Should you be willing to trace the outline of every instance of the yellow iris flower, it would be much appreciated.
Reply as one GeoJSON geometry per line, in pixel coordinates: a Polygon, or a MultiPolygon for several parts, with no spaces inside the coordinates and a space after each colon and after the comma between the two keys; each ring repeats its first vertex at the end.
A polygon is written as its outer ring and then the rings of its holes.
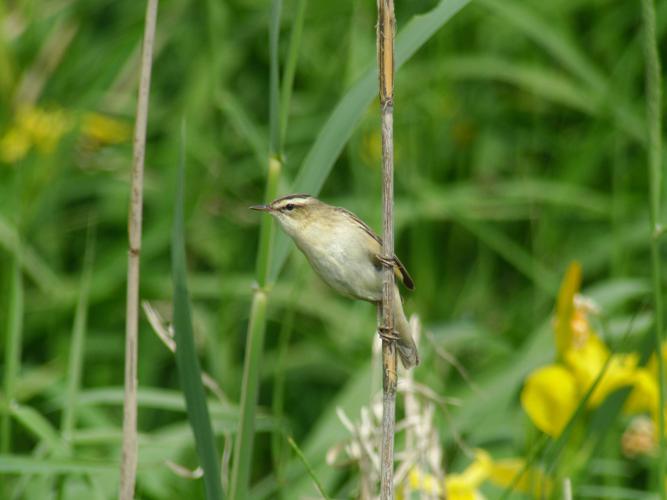
{"type": "Polygon", "coordinates": [[[651,367],[643,368],[639,366],[639,356],[635,353],[613,355],[588,322],[588,314],[595,308],[590,302],[578,295],[581,283],[581,269],[578,263],[572,263],[566,273],[558,295],[554,328],[557,362],[537,369],[527,377],[520,397],[522,407],[538,429],[553,437],[557,437],[563,430],[576,409],[580,401],[596,381],[600,373],[604,373],[587,401],[587,408],[591,409],[600,406],[612,392],[624,387],[633,388],[624,408],[627,413],[649,412],[656,417],[658,396],[657,379],[651,367]]]}
{"type": "MultiPolygon", "coordinates": [[[[525,493],[535,493],[549,494],[552,488],[551,482],[546,478],[542,472],[532,468],[526,468],[524,459],[514,458],[495,460],[484,450],[476,450],[474,460],[463,472],[448,474],[444,482],[416,467],[409,472],[407,480],[407,486],[411,491],[420,492],[441,496],[446,491],[447,500],[481,500],[485,498],[479,489],[485,481],[502,488],[512,487],[514,491],[525,493]],[[521,477],[517,478],[520,473],[521,477]]],[[[403,493],[399,488],[398,500],[404,500],[403,493]]]]}

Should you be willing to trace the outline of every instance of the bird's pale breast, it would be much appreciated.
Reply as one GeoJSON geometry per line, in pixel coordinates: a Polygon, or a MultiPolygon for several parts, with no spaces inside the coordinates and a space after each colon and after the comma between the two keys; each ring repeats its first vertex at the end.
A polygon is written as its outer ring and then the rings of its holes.
{"type": "Polygon", "coordinates": [[[306,256],[314,269],[326,283],[340,293],[355,298],[374,302],[381,299],[382,289],[382,278],[381,271],[375,264],[369,249],[370,237],[361,229],[350,231],[348,226],[332,225],[328,231],[318,230],[317,238],[308,238],[309,245],[295,238],[297,245],[306,256]],[[343,235],[336,227],[347,227],[343,235]]]}

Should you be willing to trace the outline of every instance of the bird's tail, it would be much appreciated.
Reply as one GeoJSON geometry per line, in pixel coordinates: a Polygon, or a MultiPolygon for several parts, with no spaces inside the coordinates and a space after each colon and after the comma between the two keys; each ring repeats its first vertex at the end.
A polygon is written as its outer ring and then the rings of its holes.
{"type": "Polygon", "coordinates": [[[394,325],[399,337],[396,343],[398,353],[404,368],[409,369],[418,365],[420,361],[416,344],[413,339],[410,325],[404,314],[401,298],[397,288],[395,288],[393,305],[394,313],[394,325]]]}

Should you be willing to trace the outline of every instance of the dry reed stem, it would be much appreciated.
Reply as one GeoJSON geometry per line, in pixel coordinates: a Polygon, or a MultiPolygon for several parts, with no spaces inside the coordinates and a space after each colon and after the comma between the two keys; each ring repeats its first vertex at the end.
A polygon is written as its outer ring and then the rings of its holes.
{"type": "MultiPolygon", "coordinates": [[[[383,237],[382,253],[386,263],[391,263],[394,254],[393,215],[393,103],[394,81],[394,44],[395,22],[393,0],[378,0],[377,52],[379,75],[379,89],[382,119],[382,167],[383,237]]],[[[397,356],[393,330],[393,309],[392,305],[394,284],[393,265],[385,264],[383,276],[382,316],[380,330],[383,334],[382,350],[383,358],[383,404],[381,458],[381,500],[390,500],[394,498],[393,489],[393,479],[395,408],[397,379],[397,356]]]]}
{"type": "Polygon", "coordinates": [[[150,81],[158,4],[157,0],[148,0],[146,14],[136,118],[134,136],[133,159],[131,178],[131,188],[130,211],[128,221],[129,242],[126,316],[125,367],[125,381],[122,454],[119,496],[119,500],[129,500],[133,498],[135,486],[138,457],[137,432],[137,374],[138,340],[139,290],[140,254],[141,248],[144,162],[150,81]]]}

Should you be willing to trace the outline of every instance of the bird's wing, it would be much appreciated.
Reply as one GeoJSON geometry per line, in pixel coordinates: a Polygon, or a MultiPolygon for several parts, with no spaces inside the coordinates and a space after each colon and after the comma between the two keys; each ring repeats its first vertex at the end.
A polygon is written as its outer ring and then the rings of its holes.
{"type": "MultiPolygon", "coordinates": [[[[375,255],[376,262],[380,263],[379,258],[381,256],[382,238],[377,235],[366,223],[353,213],[341,207],[336,208],[350,218],[357,222],[364,232],[377,242],[379,247],[375,255]]],[[[415,286],[412,278],[409,274],[406,268],[396,255],[393,256],[394,268],[394,275],[410,290],[414,290],[415,286]]]]}

